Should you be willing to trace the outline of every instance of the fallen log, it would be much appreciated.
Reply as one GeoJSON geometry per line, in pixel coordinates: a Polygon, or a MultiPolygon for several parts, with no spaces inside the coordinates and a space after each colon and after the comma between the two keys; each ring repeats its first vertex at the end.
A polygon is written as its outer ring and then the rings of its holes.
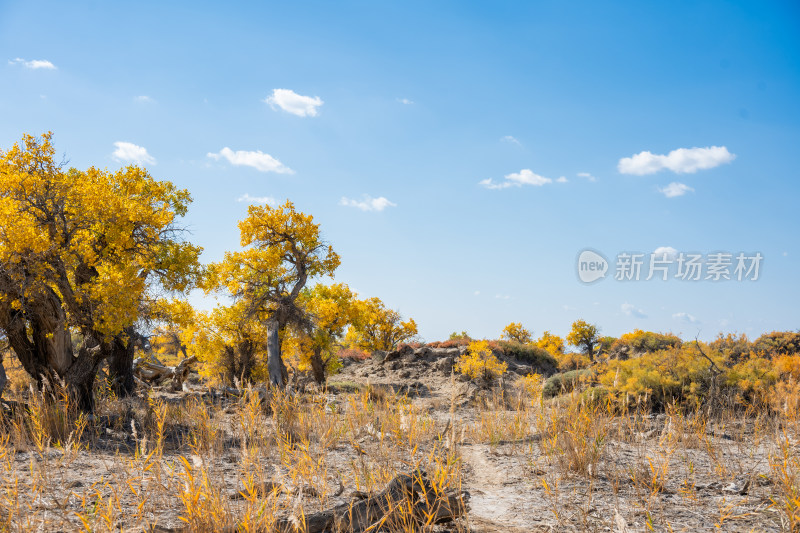
{"type": "Polygon", "coordinates": [[[330,530],[335,531],[362,532],[368,529],[375,530],[403,530],[410,525],[422,526],[451,521],[465,514],[469,497],[467,492],[436,493],[424,472],[418,471],[411,474],[403,474],[396,477],[390,482],[385,490],[373,496],[337,505],[331,509],[300,517],[295,516],[279,520],[275,530],[285,532],[321,533],[330,530]]]}
{"type": "Polygon", "coordinates": [[[134,362],[134,377],[148,384],[167,379],[171,379],[171,383],[170,387],[173,392],[177,392],[183,389],[183,382],[189,374],[192,365],[198,361],[196,356],[192,356],[182,360],[179,364],[173,367],[166,366],[153,357],[149,360],[144,358],[137,358],[134,362]]]}

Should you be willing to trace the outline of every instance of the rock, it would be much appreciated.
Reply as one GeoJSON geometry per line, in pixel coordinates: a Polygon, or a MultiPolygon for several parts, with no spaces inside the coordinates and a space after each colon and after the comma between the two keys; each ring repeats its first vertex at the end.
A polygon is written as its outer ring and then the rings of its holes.
{"type": "Polygon", "coordinates": [[[449,374],[451,373],[455,364],[455,357],[451,355],[441,358],[434,363],[433,364],[433,369],[438,372],[449,374]]]}

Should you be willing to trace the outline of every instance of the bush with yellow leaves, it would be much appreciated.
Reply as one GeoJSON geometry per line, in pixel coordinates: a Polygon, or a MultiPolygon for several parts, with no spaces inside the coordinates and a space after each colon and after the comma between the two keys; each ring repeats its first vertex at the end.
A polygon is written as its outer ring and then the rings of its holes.
{"type": "Polygon", "coordinates": [[[493,353],[487,340],[470,342],[467,353],[460,357],[455,367],[457,371],[467,376],[471,379],[482,377],[488,381],[500,376],[507,371],[507,364],[499,360],[493,353]]]}

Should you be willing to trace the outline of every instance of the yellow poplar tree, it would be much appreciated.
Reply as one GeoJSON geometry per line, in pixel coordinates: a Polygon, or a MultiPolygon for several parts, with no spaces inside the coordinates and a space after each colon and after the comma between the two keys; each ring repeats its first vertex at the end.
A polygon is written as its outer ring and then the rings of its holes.
{"type": "Polygon", "coordinates": [[[192,351],[204,365],[202,372],[206,377],[231,386],[235,381],[248,382],[260,379],[266,375],[265,340],[267,332],[264,322],[254,320],[250,314],[246,301],[240,300],[229,306],[218,306],[209,312],[197,312],[194,326],[183,331],[183,338],[192,351]]]}
{"type": "Polygon", "coordinates": [[[268,206],[249,206],[247,218],[239,223],[242,251],[226,253],[223,262],[210,265],[207,286],[207,290],[225,290],[238,302],[242,302],[250,319],[263,322],[267,331],[268,368],[270,383],[275,386],[283,386],[288,378],[281,356],[281,339],[287,324],[304,324],[308,319],[296,302],[309,279],[332,274],[340,263],[339,256],[322,240],[318,224],[313,223],[313,217],[297,211],[289,200],[283,205],[275,208],[268,206]]]}
{"type": "Polygon", "coordinates": [[[77,396],[82,409],[93,409],[92,387],[98,367],[107,358],[117,394],[124,395],[133,391],[132,363],[136,321],[147,317],[150,306],[161,294],[185,291],[193,286],[200,272],[198,257],[201,249],[180,239],[175,219],[184,215],[191,200],[188,191],[177,189],[171,182],[154,180],[145,169],[132,166],[113,172],[92,167],[84,171],[64,168],[55,161],[51,132],[39,138],[27,135],[10,149],[0,153],[0,328],[26,371],[41,385],[62,378],[77,396]],[[77,349],[70,341],[73,332],[83,340],[77,349]]]}
{"type": "Polygon", "coordinates": [[[508,341],[517,342],[521,344],[526,344],[530,343],[532,339],[532,335],[530,331],[523,327],[521,323],[509,323],[503,330],[502,337],[508,341]]]}
{"type": "Polygon", "coordinates": [[[544,331],[541,336],[536,342],[536,346],[545,350],[553,356],[557,357],[563,354],[564,350],[564,339],[559,336],[552,334],[548,331],[544,331]]]}
{"type": "Polygon", "coordinates": [[[374,297],[368,299],[355,302],[355,312],[353,322],[347,333],[346,339],[349,344],[363,350],[372,352],[378,350],[390,351],[396,348],[399,343],[409,340],[418,333],[417,325],[413,319],[404,322],[398,311],[387,308],[379,298],[374,297]]]}
{"type": "Polygon", "coordinates": [[[300,370],[310,370],[316,382],[321,384],[325,382],[326,375],[337,363],[335,352],[340,345],[345,329],[353,322],[356,312],[355,295],[345,283],[331,285],[317,284],[313,288],[304,290],[298,302],[308,317],[309,321],[305,329],[294,327],[292,333],[294,347],[299,356],[300,370]]]}
{"type": "Polygon", "coordinates": [[[599,342],[599,329],[596,325],[590,324],[582,319],[574,321],[570,332],[567,337],[567,342],[580,349],[588,356],[590,360],[594,360],[595,349],[599,342]]]}

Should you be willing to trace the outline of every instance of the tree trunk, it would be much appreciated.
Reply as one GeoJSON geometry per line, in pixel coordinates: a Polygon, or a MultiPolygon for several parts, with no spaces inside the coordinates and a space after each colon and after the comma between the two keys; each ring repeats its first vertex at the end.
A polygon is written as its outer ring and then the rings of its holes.
{"type": "Polygon", "coordinates": [[[267,340],[268,366],[270,382],[271,386],[282,388],[285,386],[287,379],[287,373],[281,357],[279,333],[280,327],[277,319],[271,318],[267,323],[267,340]]]}
{"type": "Polygon", "coordinates": [[[224,352],[226,372],[224,379],[228,385],[233,385],[237,374],[236,353],[233,347],[226,344],[224,347],[224,352]]]}
{"type": "Polygon", "coordinates": [[[248,339],[240,342],[238,346],[239,362],[239,376],[243,383],[252,381],[252,372],[255,365],[255,361],[253,355],[254,349],[254,345],[253,341],[248,339]]]}
{"type": "Polygon", "coordinates": [[[3,355],[0,351],[0,398],[2,398],[2,395],[6,387],[7,383],[7,378],[3,363],[3,355]]]}
{"type": "Polygon", "coordinates": [[[90,413],[94,411],[94,401],[93,388],[97,372],[100,365],[104,359],[104,350],[98,345],[88,349],[85,344],[79,350],[78,356],[74,359],[73,363],[63,377],[65,383],[69,386],[77,401],[79,409],[84,412],[90,413]]]}
{"type": "Polygon", "coordinates": [[[323,385],[325,382],[325,363],[322,358],[321,353],[321,348],[315,347],[310,360],[312,372],[314,379],[318,384],[323,385]]]}
{"type": "Polygon", "coordinates": [[[109,376],[112,380],[112,387],[117,397],[122,398],[129,396],[135,391],[135,384],[133,372],[134,351],[135,339],[138,334],[130,327],[125,329],[125,335],[119,335],[115,336],[111,344],[111,353],[109,359],[109,376]]]}

